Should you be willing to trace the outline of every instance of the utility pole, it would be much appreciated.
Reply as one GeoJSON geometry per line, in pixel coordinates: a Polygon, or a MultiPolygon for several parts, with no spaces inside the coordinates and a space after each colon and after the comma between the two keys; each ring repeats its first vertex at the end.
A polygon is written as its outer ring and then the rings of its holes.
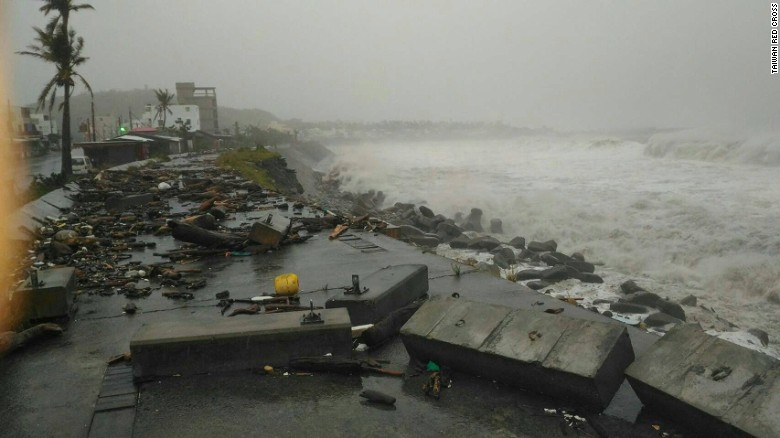
{"type": "Polygon", "coordinates": [[[92,133],[91,138],[92,138],[92,142],[96,142],[96,129],[95,116],[94,95],[91,101],[91,129],[92,133]]]}
{"type": "Polygon", "coordinates": [[[132,113],[132,109],[130,106],[128,109],[129,119],[129,123],[130,129],[132,132],[133,126],[133,120],[132,113]]]}

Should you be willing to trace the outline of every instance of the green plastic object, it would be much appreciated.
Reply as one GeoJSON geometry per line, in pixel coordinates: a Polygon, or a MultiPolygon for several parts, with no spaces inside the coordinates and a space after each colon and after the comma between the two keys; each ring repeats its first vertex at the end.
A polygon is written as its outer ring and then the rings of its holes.
{"type": "Polygon", "coordinates": [[[427,371],[430,372],[436,372],[440,371],[440,369],[439,365],[432,361],[429,361],[427,365],[427,371]]]}

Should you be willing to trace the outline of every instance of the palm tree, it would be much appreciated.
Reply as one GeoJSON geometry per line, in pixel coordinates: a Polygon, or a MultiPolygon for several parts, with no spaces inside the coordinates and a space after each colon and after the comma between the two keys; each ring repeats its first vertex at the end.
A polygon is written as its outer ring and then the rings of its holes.
{"type": "Polygon", "coordinates": [[[61,172],[64,178],[72,174],[71,156],[70,98],[77,78],[92,95],[92,89],[88,82],[75,70],[89,59],[81,55],[84,45],[83,37],[77,37],[74,30],[65,31],[64,22],[55,26],[50,32],[34,27],[37,36],[35,40],[37,44],[28,45],[28,50],[16,53],[31,56],[55,65],[57,69],[56,73],[44,87],[38,99],[38,109],[45,107],[47,98],[49,102],[48,107],[50,112],[56,100],[58,88],[62,87],[64,91],[63,102],[60,107],[63,113],[62,124],[62,155],[61,172]]]}
{"type": "Polygon", "coordinates": [[[47,25],[46,29],[50,34],[57,28],[61,20],[62,28],[66,33],[69,32],[69,16],[71,11],[76,12],[83,9],[94,10],[94,7],[89,4],[74,4],[72,0],[43,0],[45,4],[38,9],[47,17],[49,13],[56,12],[60,15],[55,16],[47,25]]]}
{"type": "Polygon", "coordinates": [[[155,121],[160,115],[162,118],[162,127],[166,129],[167,114],[172,114],[170,107],[172,104],[175,94],[169,92],[168,89],[159,89],[155,91],[158,102],[156,108],[156,112],[154,117],[155,121]]]}

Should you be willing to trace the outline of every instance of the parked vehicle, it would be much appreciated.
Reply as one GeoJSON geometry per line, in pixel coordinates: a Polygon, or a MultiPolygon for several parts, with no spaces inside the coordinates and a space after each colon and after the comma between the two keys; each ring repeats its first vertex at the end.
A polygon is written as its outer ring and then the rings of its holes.
{"type": "Polygon", "coordinates": [[[72,157],[72,173],[75,175],[83,175],[91,173],[93,170],[93,166],[90,159],[83,156],[77,157],[72,157]]]}

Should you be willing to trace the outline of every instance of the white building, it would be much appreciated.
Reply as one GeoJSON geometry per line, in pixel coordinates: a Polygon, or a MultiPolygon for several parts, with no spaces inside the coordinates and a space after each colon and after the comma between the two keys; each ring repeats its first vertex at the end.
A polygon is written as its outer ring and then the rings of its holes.
{"type": "Polygon", "coordinates": [[[35,126],[37,131],[46,138],[51,134],[59,135],[59,131],[57,122],[47,114],[39,113],[33,113],[29,115],[32,122],[35,126]]]}
{"type": "MultiPolygon", "coordinates": [[[[168,128],[176,128],[178,123],[190,124],[189,132],[193,132],[201,129],[200,120],[200,111],[198,105],[169,105],[170,112],[165,115],[165,122],[168,128]]],[[[158,114],[157,108],[153,105],[146,105],[145,110],[141,117],[141,121],[146,127],[159,128],[163,128],[163,119],[162,114],[158,114]]]]}

